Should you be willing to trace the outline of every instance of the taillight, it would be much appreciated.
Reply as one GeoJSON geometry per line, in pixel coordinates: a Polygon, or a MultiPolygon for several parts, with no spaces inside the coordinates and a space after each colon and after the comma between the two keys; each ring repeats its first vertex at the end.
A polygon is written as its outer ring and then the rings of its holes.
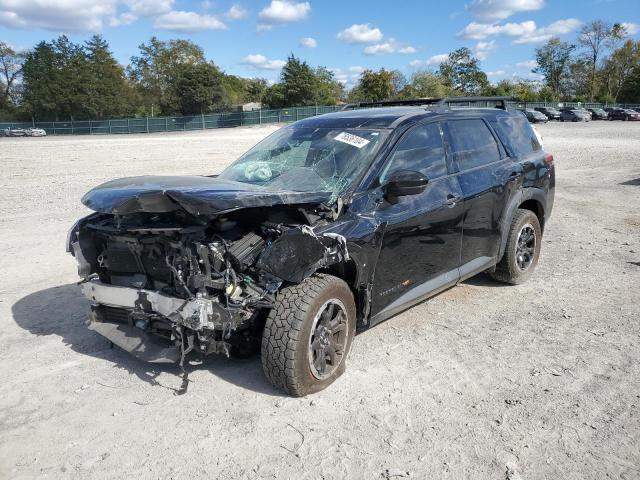
{"type": "Polygon", "coordinates": [[[544,163],[548,166],[546,167],[550,167],[553,165],[554,159],[553,155],[549,154],[548,154],[544,156],[544,163]]]}

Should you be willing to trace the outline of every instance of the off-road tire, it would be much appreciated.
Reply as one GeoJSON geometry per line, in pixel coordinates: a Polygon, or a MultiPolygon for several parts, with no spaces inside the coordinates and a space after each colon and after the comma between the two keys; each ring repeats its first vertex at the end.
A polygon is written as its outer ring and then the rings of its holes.
{"type": "Polygon", "coordinates": [[[353,295],[347,284],[339,278],[323,274],[315,274],[299,284],[283,288],[278,294],[275,305],[268,315],[262,335],[261,356],[264,373],[268,379],[275,387],[284,389],[288,394],[298,397],[317,392],[325,388],[337,379],[345,370],[345,364],[355,332],[356,320],[356,310],[353,295]],[[320,380],[313,375],[309,363],[309,345],[314,319],[318,311],[327,300],[338,299],[345,306],[347,321],[347,337],[345,350],[338,368],[327,378],[320,380]]]}
{"type": "Polygon", "coordinates": [[[537,264],[539,258],[542,238],[542,232],[538,218],[534,212],[524,209],[518,209],[515,213],[510,226],[505,251],[501,260],[497,265],[495,271],[490,274],[495,280],[506,283],[513,284],[519,284],[523,283],[529,279],[533,273],[537,264]],[[533,258],[530,265],[523,271],[518,267],[516,254],[518,237],[522,229],[526,225],[532,225],[535,237],[535,246],[533,258]]]}

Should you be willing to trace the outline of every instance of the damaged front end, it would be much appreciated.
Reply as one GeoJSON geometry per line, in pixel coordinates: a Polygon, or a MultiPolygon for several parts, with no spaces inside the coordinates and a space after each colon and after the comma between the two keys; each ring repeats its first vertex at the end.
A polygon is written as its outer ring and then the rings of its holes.
{"type": "Polygon", "coordinates": [[[320,205],[270,205],[269,208],[251,207],[218,214],[194,215],[185,209],[176,208],[163,212],[96,213],[79,221],[70,232],[68,248],[77,260],[83,293],[91,302],[90,328],[139,358],[151,362],[183,362],[188,352],[238,354],[256,350],[265,318],[282,284],[299,282],[316,271],[348,259],[345,238],[336,234],[315,234],[315,228],[330,221],[335,213],[320,205]]]}

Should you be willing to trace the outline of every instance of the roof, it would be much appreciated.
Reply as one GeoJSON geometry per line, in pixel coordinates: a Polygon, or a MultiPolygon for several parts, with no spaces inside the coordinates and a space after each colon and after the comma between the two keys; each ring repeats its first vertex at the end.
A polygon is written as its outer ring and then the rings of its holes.
{"type": "Polygon", "coordinates": [[[344,110],[313,117],[299,121],[297,124],[301,126],[318,127],[363,128],[386,128],[395,127],[396,122],[413,117],[418,116],[434,115],[432,111],[428,111],[423,107],[384,107],[382,108],[369,108],[353,110],[344,110]]]}
{"type": "Polygon", "coordinates": [[[467,108],[449,109],[445,111],[434,111],[423,106],[396,106],[392,107],[367,108],[352,110],[345,110],[312,117],[296,122],[296,125],[303,127],[320,128],[394,128],[407,124],[412,124],[428,117],[449,116],[464,116],[471,113],[475,115],[482,114],[486,116],[511,115],[511,110],[506,111],[498,108],[467,108]]]}

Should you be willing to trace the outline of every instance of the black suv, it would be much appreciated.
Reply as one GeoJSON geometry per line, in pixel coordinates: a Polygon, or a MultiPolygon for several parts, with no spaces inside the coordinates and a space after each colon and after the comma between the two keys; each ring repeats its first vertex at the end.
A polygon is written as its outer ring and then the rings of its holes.
{"type": "Polygon", "coordinates": [[[517,285],[531,276],[539,259],[543,229],[553,207],[555,181],[553,156],[543,151],[537,135],[520,112],[506,109],[506,99],[474,97],[371,105],[379,108],[352,109],[302,120],[275,131],[216,176],[147,176],[112,180],[89,191],[81,201],[96,212],[78,221],[69,232],[68,248],[78,261],[83,293],[91,301],[90,328],[136,356],[151,362],[184,362],[188,353],[246,355],[260,349],[265,373],[270,382],[299,397],[323,389],[342,374],[356,329],[368,328],[482,271],[500,281],[517,285]],[[455,102],[494,102],[499,108],[455,108],[455,102]]]}

